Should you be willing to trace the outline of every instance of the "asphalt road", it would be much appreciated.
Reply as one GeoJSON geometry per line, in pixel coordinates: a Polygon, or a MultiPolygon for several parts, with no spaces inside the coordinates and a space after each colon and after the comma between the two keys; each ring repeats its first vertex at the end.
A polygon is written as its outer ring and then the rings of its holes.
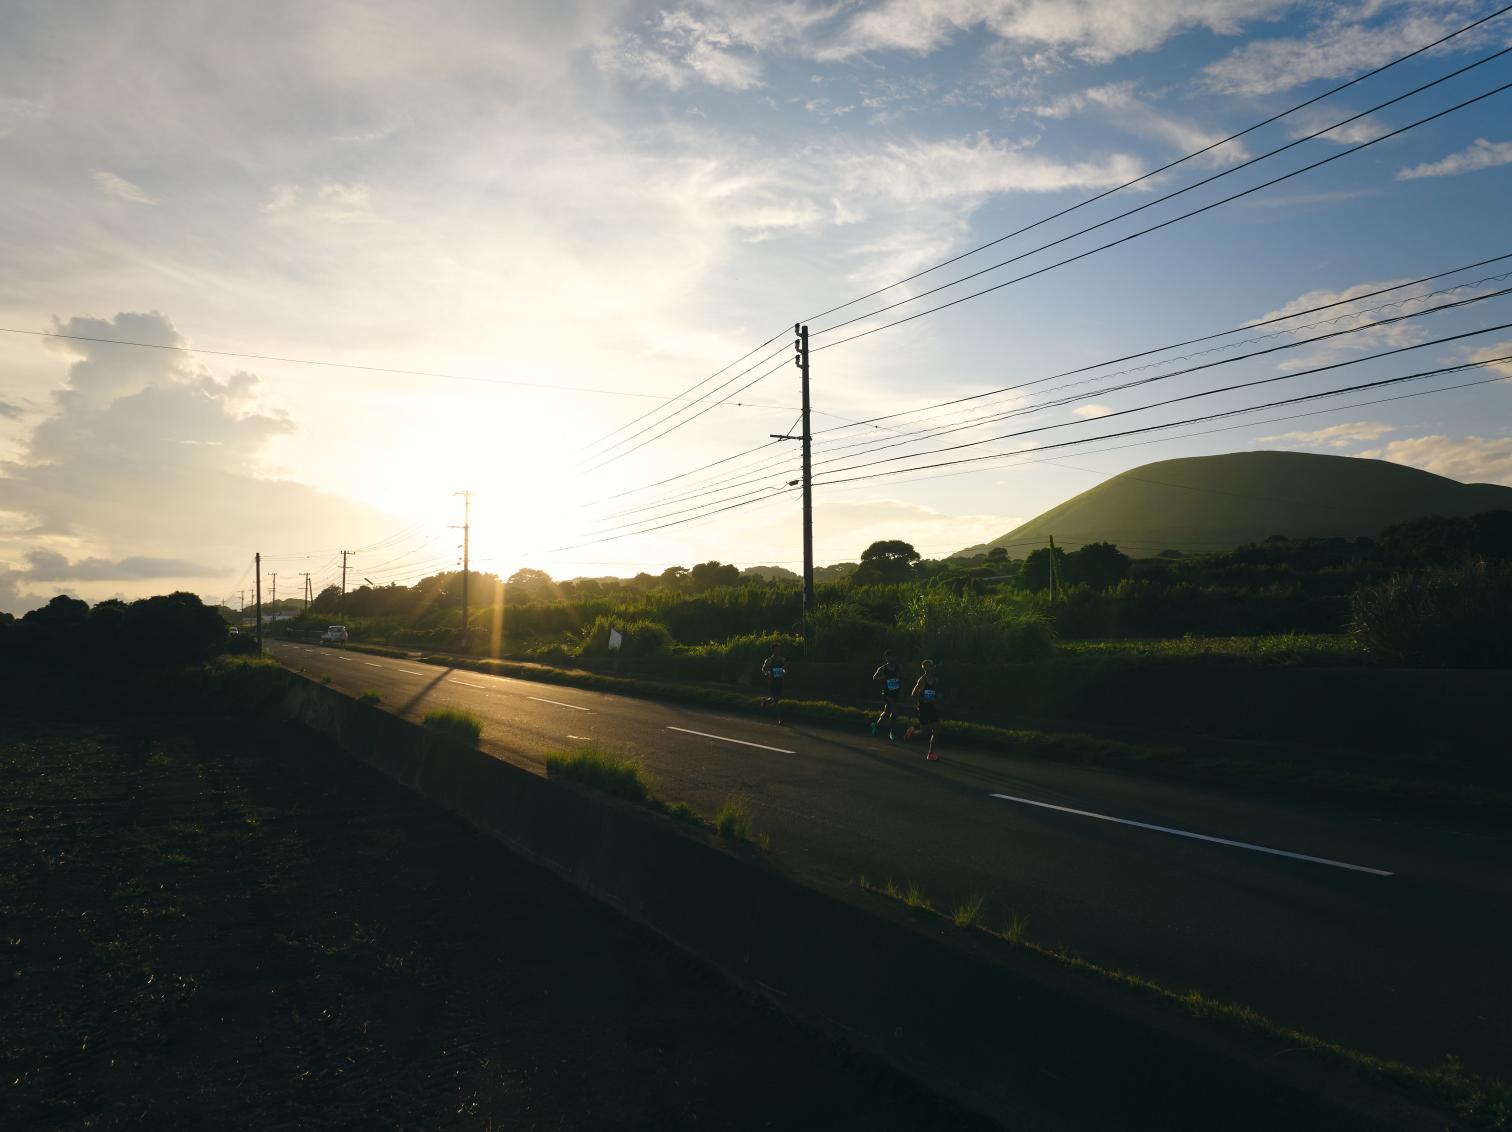
{"type": "Polygon", "coordinates": [[[1453,1053],[1473,1071],[1506,1078],[1512,1065],[1512,832],[1448,819],[1372,815],[1353,809],[1152,780],[1110,771],[1057,766],[1003,752],[952,750],[945,729],[940,763],[925,762],[923,745],[727,714],[357,653],[272,643],[269,654],[350,694],[376,689],[386,708],[417,720],[437,705],[466,708],[484,718],[484,748],[539,771],[545,753],[589,741],[644,758],[664,797],[712,816],[730,795],[741,795],[781,864],[821,884],[847,885],[859,877],[917,884],[941,910],[979,894],[990,926],[1026,917],[1028,936],[1044,944],[1063,944],[1087,959],[1255,1009],[1278,1022],[1377,1055],[1429,1066],[1453,1053]]]}

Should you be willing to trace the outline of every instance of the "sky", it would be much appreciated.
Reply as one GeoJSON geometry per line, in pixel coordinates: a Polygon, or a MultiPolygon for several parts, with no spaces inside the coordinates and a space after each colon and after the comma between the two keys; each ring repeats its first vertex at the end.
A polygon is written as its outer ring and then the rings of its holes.
{"type": "Polygon", "coordinates": [[[796,442],[800,377],[789,361],[794,322],[811,326],[817,561],[854,560],[874,538],[904,538],[934,557],[989,539],[1118,472],[1159,459],[1266,447],[1384,458],[1467,481],[1512,483],[1512,381],[1507,361],[1377,390],[1100,442],[1099,435],[1511,354],[1512,314],[1512,260],[1452,271],[1512,251],[1512,90],[1382,140],[1383,135],[1512,81],[1511,54],[1375,111],[1373,107],[1512,45],[1512,13],[1238,139],[1015,236],[1015,232],[1251,126],[1495,11],[1495,2],[1242,0],[521,1],[0,3],[0,569],[0,611],[21,612],[66,591],[93,600],[190,588],[212,601],[251,592],[254,551],[285,597],[333,582],[349,549],[349,584],[403,582],[455,565],[469,489],[472,565],[506,574],[525,565],[563,577],[621,575],[710,559],[796,568],[801,559],[796,442]],[[1351,298],[1263,329],[1113,365],[1099,363],[1351,298]],[[1335,154],[1338,160],[1097,252],[1101,246],[1335,154]],[[1001,282],[999,289],[851,341],[841,339],[1001,282]],[[821,318],[822,313],[1007,235],[989,248],[821,318]],[[1183,404],[1114,413],[1197,392],[1183,404]]]}

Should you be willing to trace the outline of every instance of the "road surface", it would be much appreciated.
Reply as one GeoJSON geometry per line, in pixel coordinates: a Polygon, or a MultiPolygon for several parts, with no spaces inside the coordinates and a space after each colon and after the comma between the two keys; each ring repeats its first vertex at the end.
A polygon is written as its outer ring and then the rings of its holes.
{"type": "Polygon", "coordinates": [[[349,694],[376,689],[385,708],[417,720],[439,705],[465,708],[484,719],[484,747],[540,771],[545,753],[592,741],[643,758],[664,797],[711,816],[731,795],[740,795],[783,866],[823,885],[849,885],[859,877],[916,884],[942,910],[981,894],[989,927],[1025,917],[1030,938],[1180,989],[1250,1006],[1276,1022],[1381,1056],[1429,1066],[1455,1054],[1473,1071],[1505,1078],[1512,1063],[1512,833],[1465,820],[1392,815],[1073,767],[979,749],[953,750],[944,731],[941,763],[926,763],[923,745],[631,698],[341,650],[275,642],[269,654],[349,694]]]}

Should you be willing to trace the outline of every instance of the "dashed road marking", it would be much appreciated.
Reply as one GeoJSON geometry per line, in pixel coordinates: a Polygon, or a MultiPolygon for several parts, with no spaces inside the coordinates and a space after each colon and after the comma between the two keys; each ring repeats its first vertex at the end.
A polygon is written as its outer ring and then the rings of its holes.
{"type": "Polygon", "coordinates": [[[1394,876],[1390,871],[1213,836],[1150,823],[1142,822],[1004,794],[994,793],[989,795],[993,798],[1099,820],[1277,856],[1385,877],[1394,876]]]}
{"type": "Polygon", "coordinates": [[[798,752],[758,743],[736,739],[669,725],[667,729],[725,742],[786,754],[793,755],[798,752]]]}
{"type": "Polygon", "coordinates": [[[458,680],[454,678],[452,682],[456,684],[473,688],[483,689],[487,686],[466,682],[467,681],[458,680]]]}
{"type": "Polygon", "coordinates": [[[382,665],[371,662],[363,662],[366,666],[382,668],[382,665]]]}
{"type": "Polygon", "coordinates": [[[427,674],[425,673],[413,670],[396,669],[396,671],[407,674],[419,676],[424,676],[427,674]]]}
{"type": "Polygon", "coordinates": [[[591,709],[577,705],[570,704],[534,696],[528,696],[524,698],[537,701],[584,712],[589,712],[591,709]]]}

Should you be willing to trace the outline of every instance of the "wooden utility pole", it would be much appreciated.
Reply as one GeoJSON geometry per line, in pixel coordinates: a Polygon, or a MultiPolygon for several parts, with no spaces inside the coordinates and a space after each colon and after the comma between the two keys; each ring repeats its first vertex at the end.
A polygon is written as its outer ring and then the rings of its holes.
{"type": "Polygon", "coordinates": [[[347,563],[348,557],[356,553],[350,551],[342,550],[340,553],[342,558],[341,573],[341,591],[338,606],[338,616],[344,620],[344,599],[346,591],[347,567],[347,563]]]}
{"type": "Polygon", "coordinates": [[[465,489],[454,493],[454,496],[461,496],[464,500],[464,523],[460,526],[464,533],[462,569],[462,606],[461,613],[462,645],[465,650],[468,640],[469,616],[469,571],[470,533],[470,500],[473,493],[465,489]]]}
{"type": "Polygon", "coordinates": [[[795,363],[801,372],[801,435],[803,559],[803,622],[805,641],[812,639],[812,621],[815,610],[813,546],[812,485],[810,400],[809,328],[805,325],[795,324],[795,363]]]}
{"type": "Polygon", "coordinates": [[[304,580],[303,587],[304,609],[305,613],[308,613],[311,602],[311,576],[310,572],[302,572],[301,575],[304,580]]]}
{"type": "Polygon", "coordinates": [[[261,557],[259,551],[255,555],[255,570],[256,636],[258,651],[262,653],[263,641],[261,595],[261,557]]]}

